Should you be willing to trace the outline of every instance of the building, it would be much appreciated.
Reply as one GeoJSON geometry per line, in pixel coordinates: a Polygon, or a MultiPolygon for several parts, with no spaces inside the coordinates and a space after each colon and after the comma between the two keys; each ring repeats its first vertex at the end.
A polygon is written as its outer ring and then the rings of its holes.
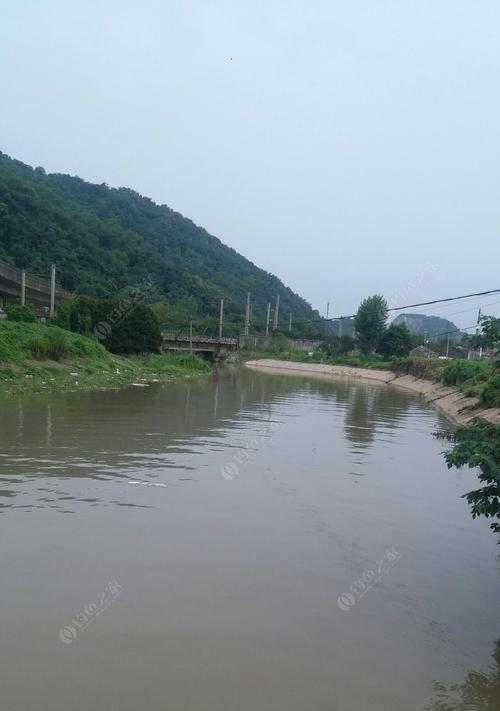
{"type": "Polygon", "coordinates": [[[437,356],[432,350],[423,345],[419,345],[411,350],[409,354],[411,357],[422,358],[429,358],[437,356]]]}

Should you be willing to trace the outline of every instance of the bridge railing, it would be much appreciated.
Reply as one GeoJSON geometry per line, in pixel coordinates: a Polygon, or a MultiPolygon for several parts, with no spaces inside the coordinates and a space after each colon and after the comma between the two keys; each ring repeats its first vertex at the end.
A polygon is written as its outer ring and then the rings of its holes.
{"type": "MultiPolygon", "coordinates": [[[[40,292],[50,294],[51,286],[50,280],[48,280],[26,273],[26,288],[40,292]]],[[[22,276],[22,270],[0,260],[0,276],[21,286],[22,276]]],[[[71,293],[67,292],[56,282],[56,291],[59,296],[71,296],[71,293]]]]}
{"type": "MultiPolygon", "coordinates": [[[[217,337],[202,335],[197,335],[193,334],[192,338],[193,342],[201,343],[216,343],[224,345],[237,345],[238,341],[238,338],[217,337]]],[[[176,341],[189,342],[191,338],[190,334],[183,332],[162,332],[162,339],[165,341],[176,341]]]]}

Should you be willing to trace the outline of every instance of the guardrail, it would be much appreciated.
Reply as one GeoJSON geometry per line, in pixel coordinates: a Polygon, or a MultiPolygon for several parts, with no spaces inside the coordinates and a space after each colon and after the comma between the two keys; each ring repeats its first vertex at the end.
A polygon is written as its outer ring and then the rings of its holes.
{"type": "Polygon", "coordinates": [[[229,345],[238,345],[238,338],[216,337],[203,335],[201,336],[193,334],[192,339],[190,335],[191,334],[170,332],[162,332],[162,340],[179,341],[184,341],[188,342],[191,340],[198,343],[207,343],[229,345]]]}
{"type": "MultiPolygon", "coordinates": [[[[51,287],[50,280],[46,280],[42,278],[25,273],[26,284],[26,288],[43,293],[50,294],[51,287]]],[[[7,280],[15,283],[21,285],[22,279],[22,270],[0,260],[0,276],[7,280]]],[[[70,292],[65,291],[56,281],[56,293],[60,296],[71,296],[70,292]]]]}

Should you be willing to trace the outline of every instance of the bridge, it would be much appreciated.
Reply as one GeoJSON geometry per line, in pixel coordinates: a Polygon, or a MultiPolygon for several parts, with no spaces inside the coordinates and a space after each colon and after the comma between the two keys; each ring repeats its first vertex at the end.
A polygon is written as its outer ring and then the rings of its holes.
{"type": "Polygon", "coordinates": [[[238,351],[239,347],[239,340],[235,338],[217,337],[183,334],[184,333],[162,332],[162,351],[170,351],[196,353],[202,353],[210,356],[215,360],[222,360],[228,357],[232,353],[238,351]]]}
{"type": "MultiPolygon", "coordinates": [[[[29,274],[24,271],[4,262],[0,261],[0,299],[3,304],[7,302],[19,303],[30,303],[38,307],[51,305],[51,294],[52,282],[29,274]]],[[[60,288],[54,281],[55,301],[64,298],[69,298],[73,295],[60,288]]],[[[55,278],[55,269],[53,273],[55,278]]]]}

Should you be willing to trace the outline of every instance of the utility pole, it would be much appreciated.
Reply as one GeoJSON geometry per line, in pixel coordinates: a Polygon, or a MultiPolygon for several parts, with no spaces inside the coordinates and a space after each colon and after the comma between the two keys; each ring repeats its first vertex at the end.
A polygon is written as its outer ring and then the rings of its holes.
{"type": "Polygon", "coordinates": [[[56,269],[55,264],[52,264],[51,271],[51,281],[50,302],[49,313],[50,317],[54,317],[55,313],[55,296],[56,274],[56,269]]]}
{"type": "Polygon", "coordinates": [[[288,331],[291,332],[292,328],[292,312],[290,312],[289,319],[288,331]]]}
{"type": "Polygon", "coordinates": [[[21,305],[24,306],[26,301],[26,274],[25,270],[22,270],[21,275],[21,305]]]}
{"type": "Polygon", "coordinates": [[[220,301],[220,305],[219,326],[219,338],[222,338],[223,328],[223,319],[224,305],[224,301],[222,298],[220,301]]]}
{"type": "Polygon", "coordinates": [[[342,337],[343,329],[343,323],[342,316],[339,321],[339,337],[342,337]]]}
{"type": "Polygon", "coordinates": [[[275,330],[278,328],[279,316],[279,308],[280,298],[279,294],[277,294],[276,299],[276,304],[275,308],[274,317],[273,330],[275,330]]]}
{"type": "Polygon", "coordinates": [[[249,334],[250,310],[250,292],[248,292],[247,295],[246,309],[245,318],[245,326],[244,333],[247,337],[249,334]]]}
{"type": "Polygon", "coordinates": [[[449,356],[450,339],[450,335],[448,334],[447,340],[446,351],[446,358],[450,357],[449,356]]]}
{"type": "Polygon", "coordinates": [[[193,352],[193,319],[191,315],[190,322],[190,353],[192,356],[193,352]]]}
{"type": "MultiPolygon", "coordinates": [[[[481,329],[480,328],[481,316],[482,312],[481,311],[481,306],[478,311],[477,326],[476,331],[476,335],[479,335],[481,329]]],[[[482,359],[482,346],[479,346],[479,359],[482,359]]]]}
{"type": "Polygon", "coordinates": [[[266,332],[265,330],[266,339],[269,335],[270,317],[271,306],[271,302],[268,302],[267,305],[266,325],[266,332]]]}
{"type": "Polygon", "coordinates": [[[326,315],[326,319],[330,318],[329,317],[329,310],[330,304],[331,303],[327,302],[326,315]]]}

